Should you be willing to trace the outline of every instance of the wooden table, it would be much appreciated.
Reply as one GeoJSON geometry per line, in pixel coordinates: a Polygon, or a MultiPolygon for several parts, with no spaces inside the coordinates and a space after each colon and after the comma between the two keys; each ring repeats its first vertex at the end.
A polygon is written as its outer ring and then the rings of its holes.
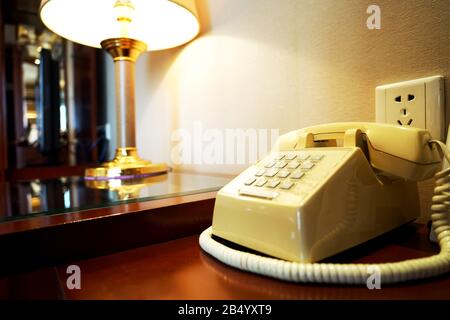
{"type": "Polygon", "coordinates": [[[30,210],[30,198],[37,195],[29,194],[29,182],[20,182],[7,188],[8,192],[0,193],[0,202],[14,204],[6,208],[0,207],[0,277],[108,254],[180,238],[198,233],[210,224],[216,192],[232,178],[212,175],[172,172],[167,175],[155,177],[158,181],[138,183],[136,188],[126,185],[125,189],[134,191],[123,199],[117,192],[106,189],[94,189],[88,186],[82,178],[76,177],[64,178],[64,183],[59,179],[40,182],[40,188],[47,192],[40,194],[39,202],[48,204],[45,210],[30,210]],[[70,198],[71,206],[67,207],[66,201],[70,198]],[[70,190],[70,197],[65,197],[70,190]]]}
{"type": "MultiPolygon", "coordinates": [[[[71,299],[409,299],[450,299],[450,275],[429,280],[384,287],[380,290],[372,290],[362,287],[355,287],[288,283],[240,271],[224,265],[202,251],[198,245],[198,234],[187,237],[100,257],[75,262],[81,269],[81,290],[68,290],[66,286],[66,265],[62,265],[0,279],[0,298],[48,298],[71,299]]],[[[429,243],[425,226],[421,225],[408,225],[384,236],[334,257],[328,261],[351,262],[375,262],[396,261],[427,256],[435,253],[437,248],[429,243]]]]}
{"type": "MultiPolygon", "coordinates": [[[[12,220],[0,223],[0,299],[12,298],[29,299],[450,299],[450,275],[434,279],[386,287],[379,290],[370,290],[364,287],[355,287],[288,283],[244,272],[225,266],[201,250],[198,244],[198,234],[211,225],[216,191],[229,180],[205,176],[173,173],[162,184],[149,186],[145,194],[157,196],[130,201],[112,201],[102,205],[105,194],[86,189],[78,180],[78,194],[83,191],[87,199],[84,207],[56,214],[45,214],[31,215],[28,219],[12,220]],[[66,272],[69,265],[78,265],[81,270],[81,290],[69,290],[65,284],[69,276],[66,272]]],[[[403,227],[365,244],[329,259],[330,262],[361,262],[370,263],[394,261],[433,255],[438,249],[428,241],[426,226],[417,224],[403,227]]]]}

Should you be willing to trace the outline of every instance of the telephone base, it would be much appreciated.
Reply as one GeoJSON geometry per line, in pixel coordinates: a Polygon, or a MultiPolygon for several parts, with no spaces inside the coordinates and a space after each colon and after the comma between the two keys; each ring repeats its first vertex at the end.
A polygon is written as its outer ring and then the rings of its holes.
{"type": "MultiPolygon", "coordinates": [[[[417,184],[411,181],[401,180],[390,182],[380,182],[360,148],[310,148],[289,153],[278,151],[271,154],[256,165],[249,168],[218,192],[215,205],[212,228],[212,234],[237,244],[280,259],[298,262],[316,262],[355,246],[416,219],[420,212],[417,184]],[[306,170],[301,178],[283,180],[274,188],[276,181],[271,185],[257,186],[257,181],[248,186],[252,179],[274,159],[284,157],[288,155],[303,159],[320,159],[306,170]],[[289,189],[283,188],[294,182],[289,189]]],[[[291,177],[297,169],[288,170],[291,177]]],[[[267,183],[278,177],[276,173],[267,183]]]]}

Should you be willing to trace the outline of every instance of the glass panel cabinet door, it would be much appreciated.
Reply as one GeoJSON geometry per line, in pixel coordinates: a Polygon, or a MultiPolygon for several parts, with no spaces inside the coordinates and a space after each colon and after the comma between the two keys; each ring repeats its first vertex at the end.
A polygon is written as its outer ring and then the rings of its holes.
{"type": "Polygon", "coordinates": [[[1,3],[2,22],[0,26],[4,35],[1,40],[4,54],[3,59],[5,86],[4,92],[6,102],[5,115],[1,120],[6,136],[7,165],[5,169],[11,176],[23,169],[57,166],[85,166],[98,164],[109,158],[108,150],[111,142],[106,135],[107,121],[105,100],[104,54],[100,50],[71,43],[46,29],[40,20],[38,12],[39,1],[29,0],[8,0],[1,3]]]}

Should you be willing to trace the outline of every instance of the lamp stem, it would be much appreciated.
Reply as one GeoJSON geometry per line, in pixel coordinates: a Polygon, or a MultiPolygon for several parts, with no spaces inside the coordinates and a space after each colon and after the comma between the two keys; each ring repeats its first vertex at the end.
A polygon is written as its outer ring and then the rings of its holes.
{"type": "Polygon", "coordinates": [[[137,40],[126,38],[113,38],[102,41],[101,45],[113,58],[115,66],[115,79],[116,101],[117,123],[117,148],[136,148],[135,129],[135,63],[140,54],[147,49],[146,44],[137,40]]]}
{"type": "Polygon", "coordinates": [[[151,162],[140,158],[136,147],[135,130],[135,93],[134,89],[135,81],[135,63],[139,55],[147,49],[146,44],[137,40],[126,38],[113,38],[102,41],[101,45],[113,58],[115,65],[117,128],[117,145],[116,154],[113,160],[103,163],[101,167],[93,168],[88,168],[85,173],[86,179],[94,179],[116,178],[127,179],[157,174],[166,173],[168,169],[166,163],[155,164],[151,162]]]}
{"type": "Polygon", "coordinates": [[[117,124],[117,148],[136,147],[135,130],[135,61],[123,60],[117,60],[114,62],[115,66],[115,78],[116,102],[117,124]]]}

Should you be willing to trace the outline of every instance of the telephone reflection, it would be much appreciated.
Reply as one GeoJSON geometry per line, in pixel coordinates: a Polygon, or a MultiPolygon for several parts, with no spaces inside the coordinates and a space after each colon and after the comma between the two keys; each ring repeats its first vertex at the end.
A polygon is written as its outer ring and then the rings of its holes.
{"type": "Polygon", "coordinates": [[[385,275],[384,282],[399,282],[442,273],[450,269],[450,254],[447,198],[450,185],[447,171],[442,171],[442,153],[446,153],[445,145],[434,141],[426,130],[373,123],[335,123],[310,127],[291,132],[280,137],[273,151],[256,164],[251,166],[218,192],[215,204],[212,227],[204,231],[200,238],[200,245],[204,250],[225,263],[245,270],[291,281],[304,282],[365,283],[367,275],[367,265],[333,265],[317,262],[369,240],[417,218],[420,212],[417,182],[431,177],[439,171],[441,194],[436,194],[440,206],[431,218],[441,244],[441,253],[426,260],[416,259],[403,262],[377,265],[385,275]],[[223,239],[263,254],[265,256],[231,249],[219,239],[223,239]]]}

